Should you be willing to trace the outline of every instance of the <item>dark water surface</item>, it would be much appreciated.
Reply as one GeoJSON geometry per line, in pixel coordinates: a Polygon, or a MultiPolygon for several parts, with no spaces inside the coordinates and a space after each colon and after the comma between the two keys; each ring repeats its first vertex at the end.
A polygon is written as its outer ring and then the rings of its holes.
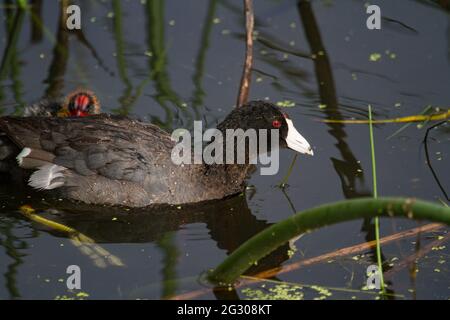
{"type": "MultiPolygon", "coordinates": [[[[293,156],[293,151],[282,151],[279,175],[270,176],[252,175],[246,195],[193,207],[183,206],[149,212],[140,209],[132,214],[122,209],[75,207],[69,203],[50,204],[34,196],[28,200],[28,191],[14,190],[3,181],[0,185],[0,299],[19,298],[53,299],[61,296],[74,297],[79,292],[66,289],[66,267],[75,264],[82,269],[82,291],[92,298],[160,298],[207,288],[201,274],[219,263],[231,252],[255,233],[299,211],[332,201],[372,195],[372,185],[368,125],[324,124],[317,119],[367,118],[367,106],[371,103],[377,120],[419,114],[428,106],[448,108],[450,97],[450,10],[432,1],[375,1],[382,9],[382,30],[372,32],[366,28],[365,1],[313,1],[299,12],[296,1],[257,0],[255,4],[256,24],[255,61],[250,98],[295,105],[286,109],[299,130],[313,145],[315,157],[299,157],[285,190],[276,187],[287,171],[293,156]],[[107,250],[125,265],[102,268],[95,264],[111,260],[102,258],[102,252],[90,253],[61,234],[27,220],[16,211],[21,204],[31,204],[45,216],[76,229],[97,242],[94,250],[107,250]],[[321,47],[332,68],[327,68],[326,59],[318,58],[318,63],[301,56],[321,47]],[[318,31],[322,38],[305,36],[318,31]]],[[[96,92],[106,112],[136,115],[170,130],[179,127],[191,127],[193,119],[202,119],[212,127],[231,110],[236,101],[244,55],[244,25],[241,1],[80,1],[82,16],[82,32],[67,32],[59,25],[60,13],[68,1],[35,1],[33,11],[20,16],[10,0],[0,3],[0,54],[4,57],[9,39],[16,36],[9,64],[0,71],[0,110],[3,114],[20,113],[23,105],[46,96],[62,95],[82,85],[96,92]]],[[[450,299],[450,248],[444,237],[449,229],[443,228],[438,231],[393,242],[383,247],[388,288],[395,298],[450,299]],[[402,265],[403,261],[436,240],[443,240],[426,252],[415,265],[402,265]]],[[[383,196],[409,196],[437,202],[445,199],[427,165],[422,141],[430,122],[422,126],[414,124],[390,138],[403,124],[376,125],[374,133],[377,159],[378,193],[383,196]]],[[[376,261],[375,252],[366,250],[359,254],[334,258],[277,276],[275,280],[304,284],[302,289],[276,286],[270,283],[242,287],[232,291],[207,291],[197,298],[248,298],[274,291],[278,298],[292,297],[311,299],[325,296],[313,284],[330,290],[330,298],[374,299],[374,295],[364,289],[366,267],[376,261]]],[[[357,220],[324,228],[305,235],[295,243],[297,249],[290,259],[287,245],[260,262],[253,271],[289,264],[373,239],[374,226],[368,221],[357,220]]],[[[448,124],[431,131],[429,140],[430,158],[444,188],[450,191],[450,131],[448,124]]],[[[381,232],[383,236],[425,224],[401,219],[381,219],[381,232]]]]}

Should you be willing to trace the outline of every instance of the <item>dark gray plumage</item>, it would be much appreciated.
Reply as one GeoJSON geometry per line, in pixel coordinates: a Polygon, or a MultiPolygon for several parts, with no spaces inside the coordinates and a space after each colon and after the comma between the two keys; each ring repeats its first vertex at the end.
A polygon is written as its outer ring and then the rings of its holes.
{"type": "Polygon", "coordinates": [[[25,107],[24,109],[23,116],[28,117],[36,116],[47,117],[57,116],[58,112],[62,109],[64,102],[64,97],[54,99],[44,99],[40,101],[25,107]]]}
{"type": "MultiPolygon", "coordinates": [[[[192,203],[214,199],[219,199],[243,191],[245,179],[251,166],[250,164],[207,165],[203,164],[177,165],[172,162],[171,152],[177,142],[172,141],[168,133],[153,125],[122,117],[107,115],[98,115],[84,118],[4,117],[0,118],[0,134],[3,133],[3,147],[15,148],[14,158],[18,150],[22,150],[18,157],[20,162],[31,161],[43,161],[48,164],[45,168],[45,173],[52,178],[45,182],[50,190],[60,197],[77,200],[92,204],[121,205],[133,207],[140,207],[156,204],[173,204],[192,203]]],[[[286,116],[276,107],[266,102],[252,102],[247,105],[232,111],[218,127],[223,133],[227,129],[272,129],[274,121],[280,122],[280,143],[285,146],[288,128],[286,116]]]]}

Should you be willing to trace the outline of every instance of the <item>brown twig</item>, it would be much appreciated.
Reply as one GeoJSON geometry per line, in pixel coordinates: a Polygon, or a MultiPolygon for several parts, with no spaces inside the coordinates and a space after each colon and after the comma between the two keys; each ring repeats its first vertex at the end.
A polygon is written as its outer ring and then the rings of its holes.
{"type": "Polygon", "coordinates": [[[247,102],[249,94],[251,79],[251,71],[253,63],[253,41],[254,19],[254,14],[252,0],[244,0],[246,23],[246,52],[244,69],[242,75],[240,85],[239,93],[237,103],[237,107],[241,106],[247,102]]]}
{"type": "MultiPolygon", "coordinates": [[[[302,267],[308,266],[329,260],[335,258],[358,253],[372,248],[376,246],[376,240],[367,242],[337,250],[332,252],[308,259],[299,261],[295,263],[285,265],[281,267],[275,268],[261,272],[253,276],[254,278],[258,278],[262,280],[278,275],[296,270],[302,267]]],[[[398,240],[414,236],[421,233],[435,231],[444,227],[444,225],[437,223],[431,223],[426,225],[397,233],[380,239],[380,244],[386,244],[398,240]]],[[[182,300],[193,299],[211,292],[212,288],[207,288],[190,292],[172,297],[171,299],[178,300],[182,300]]],[[[246,279],[234,285],[237,288],[254,283],[260,282],[257,280],[250,280],[246,279]]]]}
{"type": "MultiPolygon", "coordinates": [[[[307,266],[332,259],[338,257],[346,256],[368,250],[376,246],[376,240],[363,243],[354,246],[348,247],[329,253],[305,260],[290,264],[277,268],[264,271],[255,276],[259,278],[269,278],[281,274],[293,271],[305,266],[307,266]]],[[[429,232],[444,227],[444,225],[436,223],[429,224],[405,231],[394,234],[380,239],[380,245],[416,235],[423,232],[429,232]]]]}
{"type": "Polygon", "coordinates": [[[441,239],[436,240],[432,242],[415,252],[411,255],[407,257],[399,263],[394,267],[385,273],[384,276],[385,279],[391,279],[395,273],[412,264],[424,256],[429,252],[435,247],[437,247],[450,240],[450,233],[449,233],[441,239]]]}

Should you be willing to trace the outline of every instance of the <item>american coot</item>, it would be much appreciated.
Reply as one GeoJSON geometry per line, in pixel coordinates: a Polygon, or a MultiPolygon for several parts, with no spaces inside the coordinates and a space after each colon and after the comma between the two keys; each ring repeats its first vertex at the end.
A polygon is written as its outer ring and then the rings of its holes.
{"type": "Polygon", "coordinates": [[[61,117],[70,116],[86,116],[100,113],[100,105],[98,100],[94,93],[88,90],[78,89],[69,94],[65,98],[51,99],[45,99],[24,108],[24,116],[28,117],[33,116],[41,116],[48,117],[57,116],[61,117]]]}
{"type": "MultiPolygon", "coordinates": [[[[153,125],[119,116],[102,114],[88,117],[71,118],[41,117],[0,117],[0,131],[16,148],[16,153],[3,160],[32,172],[27,184],[38,190],[47,190],[62,198],[78,200],[89,204],[120,205],[132,207],[141,207],[157,204],[174,204],[193,203],[215,199],[220,199],[243,191],[244,183],[252,165],[248,164],[189,164],[175,165],[171,158],[171,152],[176,144],[168,133],[153,125]]],[[[302,153],[312,154],[311,148],[307,142],[294,127],[291,120],[277,107],[267,102],[255,101],[234,110],[217,126],[223,133],[227,129],[279,129],[280,146],[290,148],[302,153]]]]}

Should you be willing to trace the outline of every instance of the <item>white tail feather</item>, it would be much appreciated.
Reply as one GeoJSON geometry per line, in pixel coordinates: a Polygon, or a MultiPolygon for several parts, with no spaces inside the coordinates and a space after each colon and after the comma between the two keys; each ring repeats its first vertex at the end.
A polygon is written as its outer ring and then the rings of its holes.
{"type": "Polygon", "coordinates": [[[48,164],[50,165],[45,165],[41,167],[35,172],[30,176],[28,184],[32,187],[39,190],[48,190],[57,188],[62,186],[64,183],[63,179],[57,179],[60,181],[52,181],[58,178],[64,178],[63,171],[67,168],[53,164],[48,164]]]}
{"type": "Polygon", "coordinates": [[[31,149],[29,148],[24,148],[17,156],[16,158],[19,166],[21,166],[23,162],[23,158],[27,157],[31,153],[31,149]]]}

